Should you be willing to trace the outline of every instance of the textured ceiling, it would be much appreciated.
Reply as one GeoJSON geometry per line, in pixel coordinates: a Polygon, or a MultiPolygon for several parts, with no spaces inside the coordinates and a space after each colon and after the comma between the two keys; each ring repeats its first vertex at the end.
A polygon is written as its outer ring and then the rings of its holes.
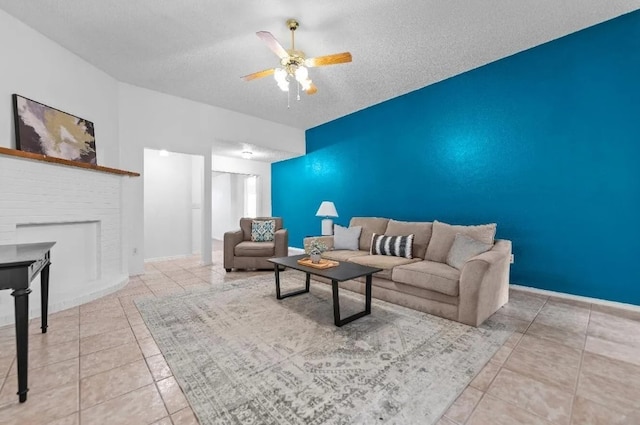
{"type": "Polygon", "coordinates": [[[146,88],[241,112],[302,129],[307,129],[526,49],[640,8],[640,0],[451,0],[447,1],[425,0],[328,0],[324,1],[150,0],[63,0],[49,1],[27,0],[0,0],[1,8],[119,80],[146,88]],[[315,96],[303,95],[299,103],[293,96],[288,110],[286,94],[280,91],[271,77],[249,82],[241,81],[240,76],[279,65],[277,58],[254,34],[260,30],[270,31],[285,47],[289,48],[289,34],[284,21],[293,16],[302,24],[296,33],[296,46],[310,57],[346,51],[353,53],[353,63],[310,69],[310,76],[319,89],[315,96]]]}
{"type": "Polygon", "coordinates": [[[292,158],[301,155],[296,153],[287,152],[253,144],[233,141],[216,139],[213,151],[214,154],[223,156],[239,158],[239,157],[243,157],[242,152],[251,152],[250,157],[244,158],[258,161],[272,163],[292,158]]]}

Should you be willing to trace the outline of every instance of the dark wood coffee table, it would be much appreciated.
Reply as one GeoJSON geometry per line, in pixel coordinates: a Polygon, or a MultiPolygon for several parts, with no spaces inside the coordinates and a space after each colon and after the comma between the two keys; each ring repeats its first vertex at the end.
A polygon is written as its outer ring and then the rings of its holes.
{"type": "Polygon", "coordinates": [[[295,256],[272,258],[268,260],[276,265],[275,269],[276,298],[279,300],[309,292],[310,286],[310,276],[313,275],[323,277],[331,280],[332,284],[334,317],[334,325],[340,327],[359,318],[370,314],[371,310],[372,274],[378,272],[382,271],[382,269],[346,262],[339,262],[338,266],[326,269],[319,269],[298,264],[297,260],[307,257],[307,255],[299,255],[295,256]],[[349,280],[366,275],[365,310],[342,319],[340,317],[340,311],[338,291],[340,282],[349,280]],[[280,287],[280,266],[291,268],[306,273],[306,280],[305,289],[295,291],[285,294],[281,294],[280,287]]]}

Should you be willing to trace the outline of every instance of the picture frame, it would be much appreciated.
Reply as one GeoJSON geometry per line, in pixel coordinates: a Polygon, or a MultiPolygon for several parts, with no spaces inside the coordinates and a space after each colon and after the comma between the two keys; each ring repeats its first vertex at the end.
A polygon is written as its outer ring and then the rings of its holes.
{"type": "Polygon", "coordinates": [[[13,102],[16,148],[23,151],[90,164],[97,165],[94,123],[90,121],[49,106],[17,94],[12,94],[13,102]]]}

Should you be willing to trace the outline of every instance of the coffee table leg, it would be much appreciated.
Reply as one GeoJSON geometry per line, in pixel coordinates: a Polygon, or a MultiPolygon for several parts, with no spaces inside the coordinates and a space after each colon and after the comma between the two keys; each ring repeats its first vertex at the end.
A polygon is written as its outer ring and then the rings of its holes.
{"type": "Polygon", "coordinates": [[[338,289],[338,282],[334,280],[332,281],[334,316],[334,322],[335,326],[340,327],[357,319],[370,314],[371,310],[372,282],[372,275],[370,274],[366,276],[365,301],[365,310],[361,311],[343,319],[340,318],[340,313],[338,289]]]}
{"type": "Polygon", "coordinates": [[[278,269],[279,267],[275,267],[276,290],[276,296],[278,300],[293,296],[302,294],[310,292],[310,274],[306,272],[305,288],[297,291],[290,292],[286,294],[282,294],[280,288],[279,270],[278,269]]]}
{"type": "Polygon", "coordinates": [[[280,286],[279,267],[278,265],[275,265],[274,269],[275,273],[276,294],[277,299],[282,299],[281,297],[280,286]]]}
{"type": "Polygon", "coordinates": [[[339,327],[343,325],[342,324],[340,318],[340,309],[339,300],[338,287],[338,283],[336,280],[332,280],[333,303],[334,315],[334,324],[339,327]]]}
{"type": "Polygon", "coordinates": [[[365,308],[365,312],[370,315],[371,310],[372,288],[372,276],[373,275],[369,274],[366,277],[366,283],[365,308]]]}

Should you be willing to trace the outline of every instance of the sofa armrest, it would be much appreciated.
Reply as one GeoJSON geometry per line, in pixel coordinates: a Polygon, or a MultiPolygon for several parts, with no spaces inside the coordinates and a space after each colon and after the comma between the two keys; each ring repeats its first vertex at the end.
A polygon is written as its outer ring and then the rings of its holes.
{"type": "Polygon", "coordinates": [[[314,236],[310,237],[305,237],[303,241],[303,245],[305,253],[309,254],[309,248],[308,248],[310,244],[313,240],[319,240],[323,242],[327,247],[327,250],[333,250],[334,244],[334,237],[332,236],[314,236]]]}
{"type": "Polygon", "coordinates": [[[490,250],[469,259],[462,268],[460,279],[460,290],[458,310],[458,320],[463,323],[474,326],[478,326],[501,307],[508,302],[509,290],[509,282],[510,262],[512,243],[507,240],[496,240],[494,247],[490,250]]]}
{"type": "Polygon", "coordinates": [[[281,229],[276,231],[274,235],[275,247],[275,257],[284,257],[288,256],[288,229],[281,229]]]}
{"type": "Polygon", "coordinates": [[[223,259],[225,269],[232,269],[234,262],[234,250],[235,246],[242,242],[243,238],[243,233],[241,229],[233,231],[225,232],[224,237],[223,244],[224,256],[224,261],[223,259]]]}

